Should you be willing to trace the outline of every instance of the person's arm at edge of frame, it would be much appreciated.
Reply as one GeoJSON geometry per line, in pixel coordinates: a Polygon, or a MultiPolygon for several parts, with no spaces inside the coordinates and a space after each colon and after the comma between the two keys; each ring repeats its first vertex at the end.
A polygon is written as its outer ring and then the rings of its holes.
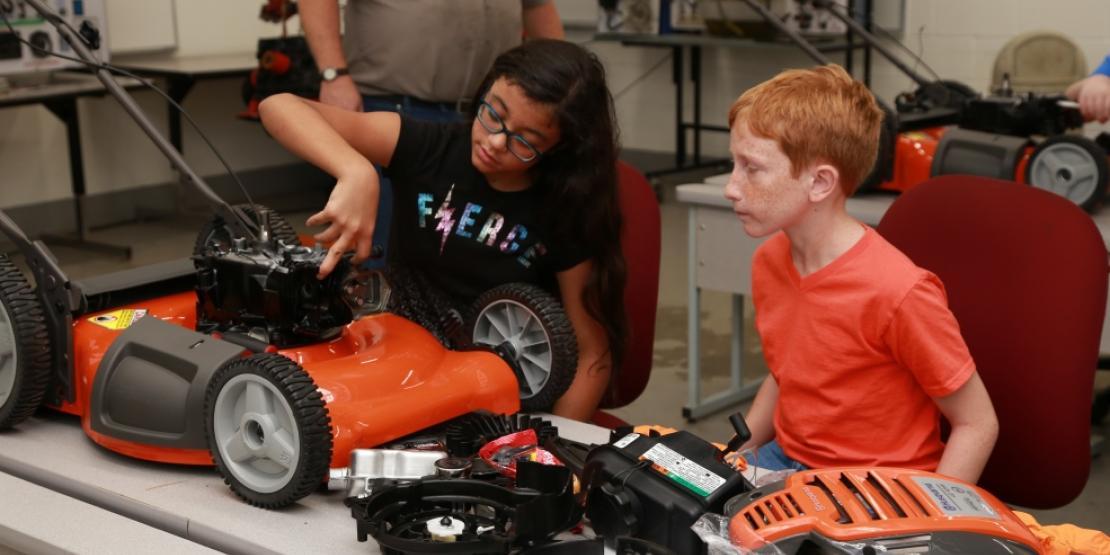
{"type": "MultiPolygon", "coordinates": [[[[335,0],[301,0],[299,7],[302,28],[318,69],[329,68],[347,68],[347,62],[342,47],[340,28],[339,3],[335,0]]],[[[343,75],[332,81],[320,81],[320,102],[353,111],[362,111],[362,98],[351,76],[343,75]]]]}
{"type": "Polygon", "coordinates": [[[1088,121],[1096,120],[1103,124],[1110,120],[1110,55],[1100,65],[1090,76],[1073,83],[1066,89],[1065,95],[1069,98],[1078,102],[1084,119],[1088,121]]]}
{"type": "Polygon", "coordinates": [[[612,371],[607,337],[604,328],[588,313],[582,296],[593,266],[593,261],[585,261],[557,274],[557,278],[564,309],[575,333],[578,345],[578,362],[575,377],[570,387],[556,402],[552,410],[553,414],[581,421],[589,421],[595,413],[608,384],[612,371]]]}
{"type": "Polygon", "coordinates": [[[293,153],[336,178],[337,182],[324,209],[310,217],[306,223],[311,226],[328,225],[326,229],[314,237],[319,241],[332,244],[319,272],[321,278],[330,273],[344,252],[354,249],[356,263],[369,256],[376,217],[380,187],[378,176],[373,164],[389,165],[400,133],[400,117],[392,112],[355,113],[285,93],[266,98],[259,106],[259,113],[266,130],[281,144],[293,153]]]}
{"type": "Polygon", "coordinates": [[[978,373],[974,371],[966,382],[954,392],[943,397],[933,398],[941,412],[951,425],[951,431],[940,462],[937,469],[938,473],[964,480],[973,484],[977,482],[991,454],[998,435],[999,425],[990,397],[978,373]]]}
{"type": "Polygon", "coordinates": [[[536,39],[543,38],[565,40],[565,31],[556,6],[551,0],[543,3],[523,7],[523,24],[525,39],[536,39]]]}
{"type": "MultiPolygon", "coordinates": [[[[773,419],[775,407],[778,401],[779,391],[777,382],[772,375],[768,374],[761,385],[745,418],[748,428],[752,435],[750,439],[739,448],[741,452],[747,449],[755,449],[773,440],[775,436],[773,419]]],[[[748,462],[754,464],[753,460],[748,462]]]]}

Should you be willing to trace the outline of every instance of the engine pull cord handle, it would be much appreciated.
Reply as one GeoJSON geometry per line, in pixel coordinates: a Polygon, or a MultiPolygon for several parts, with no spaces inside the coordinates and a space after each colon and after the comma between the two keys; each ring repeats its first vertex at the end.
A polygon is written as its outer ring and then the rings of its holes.
{"type": "Polygon", "coordinates": [[[728,442],[724,450],[720,450],[719,454],[722,458],[730,453],[737,452],[741,446],[751,439],[752,434],[743,417],[740,413],[735,413],[729,416],[729,420],[736,433],[728,442]]]}

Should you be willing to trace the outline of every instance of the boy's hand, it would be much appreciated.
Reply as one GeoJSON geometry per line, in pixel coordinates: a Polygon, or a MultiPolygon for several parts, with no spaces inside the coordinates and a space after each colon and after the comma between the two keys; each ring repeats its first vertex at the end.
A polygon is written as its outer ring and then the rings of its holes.
{"type": "Polygon", "coordinates": [[[748,469],[749,465],[747,459],[738,451],[729,453],[726,455],[724,461],[738,471],[742,472],[748,469]]]}
{"type": "Polygon", "coordinates": [[[322,279],[332,272],[342,255],[349,250],[355,250],[354,262],[358,263],[370,256],[379,196],[379,186],[376,172],[372,166],[368,166],[340,176],[323,210],[311,216],[305,223],[310,226],[327,225],[325,230],[313,236],[319,243],[330,244],[327,255],[319,270],[317,278],[322,279]]]}

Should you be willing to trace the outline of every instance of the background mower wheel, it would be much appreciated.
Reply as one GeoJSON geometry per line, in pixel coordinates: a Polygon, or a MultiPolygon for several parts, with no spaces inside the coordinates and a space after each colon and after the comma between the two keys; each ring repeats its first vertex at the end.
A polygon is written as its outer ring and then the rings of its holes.
{"type": "Polygon", "coordinates": [[[233,361],[219,370],[208,385],[205,398],[206,431],[210,451],[218,470],[232,490],[250,504],[269,509],[284,507],[306,496],[319,486],[327,475],[332,454],[330,419],[320,393],[312,379],[297,363],[281,355],[264,353],[233,361]]]}
{"type": "Polygon", "coordinates": [[[42,402],[50,381],[51,371],[51,355],[43,308],[22,273],[6,255],[0,254],[0,430],[11,428],[33,414],[42,402]]]}
{"type": "Polygon", "coordinates": [[[1046,140],[1036,147],[1031,155],[1026,169],[1025,182],[1031,185],[1064,196],[1085,210],[1090,211],[1104,198],[1110,173],[1107,162],[1107,153],[1093,141],[1082,136],[1068,135],[1057,135],[1046,140]]]}
{"type": "MultiPolygon", "coordinates": [[[[296,232],[288,222],[277,212],[263,205],[240,204],[235,206],[244,212],[257,225],[261,220],[260,215],[266,217],[271,230],[271,237],[287,244],[296,245],[300,244],[300,240],[296,232]]],[[[215,247],[221,250],[228,250],[231,245],[232,234],[231,229],[220,215],[216,215],[201,228],[195,243],[193,252],[198,255],[202,254],[208,249],[215,247]]]]}
{"type": "Polygon", "coordinates": [[[555,402],[569,387],[574,378],[578,362],[578,347],[574,331],[558,299],[543,289],[529,284],[513,283],[496,287],[481,295],[475,304],[474,319],[469,327],[474,344],[501,347],[514,365],[520,387],[521,411],[536,411],[549,410],[555,402]]]}

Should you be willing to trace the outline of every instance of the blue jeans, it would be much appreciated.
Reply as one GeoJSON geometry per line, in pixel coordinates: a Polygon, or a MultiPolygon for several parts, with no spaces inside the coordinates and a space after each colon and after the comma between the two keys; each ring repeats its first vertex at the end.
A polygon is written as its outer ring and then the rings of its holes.
{"type": "Polygon", "coordinates": [[[795,470],[800,471],[808,468],[803,464],[790,458],[782,449],[775,439],[763,445],[756,451],[755,460],[746,461],[750,464],[764,469],[773,471],[780,470],[795,470]]]}
{"type": "MultiPolygon", "coordinates": [[[[414,103],[404,96],[398,103],[370,96],[363,96],[363,111],[370,112],[388,111],[400,113],[418,120],[437,122],[448,122],[463,121],[466,116],[444,105],[436,106],[425,103],[414,103]]],[[[366,261],[365,268],[380,269],[384,267],[387,253],[392,217],[393,194],[391,181],[383,175],[379,166],[380,192],[379,204],[372,244],[380,249],[382,254],[380,258],[366,261]]]]}

